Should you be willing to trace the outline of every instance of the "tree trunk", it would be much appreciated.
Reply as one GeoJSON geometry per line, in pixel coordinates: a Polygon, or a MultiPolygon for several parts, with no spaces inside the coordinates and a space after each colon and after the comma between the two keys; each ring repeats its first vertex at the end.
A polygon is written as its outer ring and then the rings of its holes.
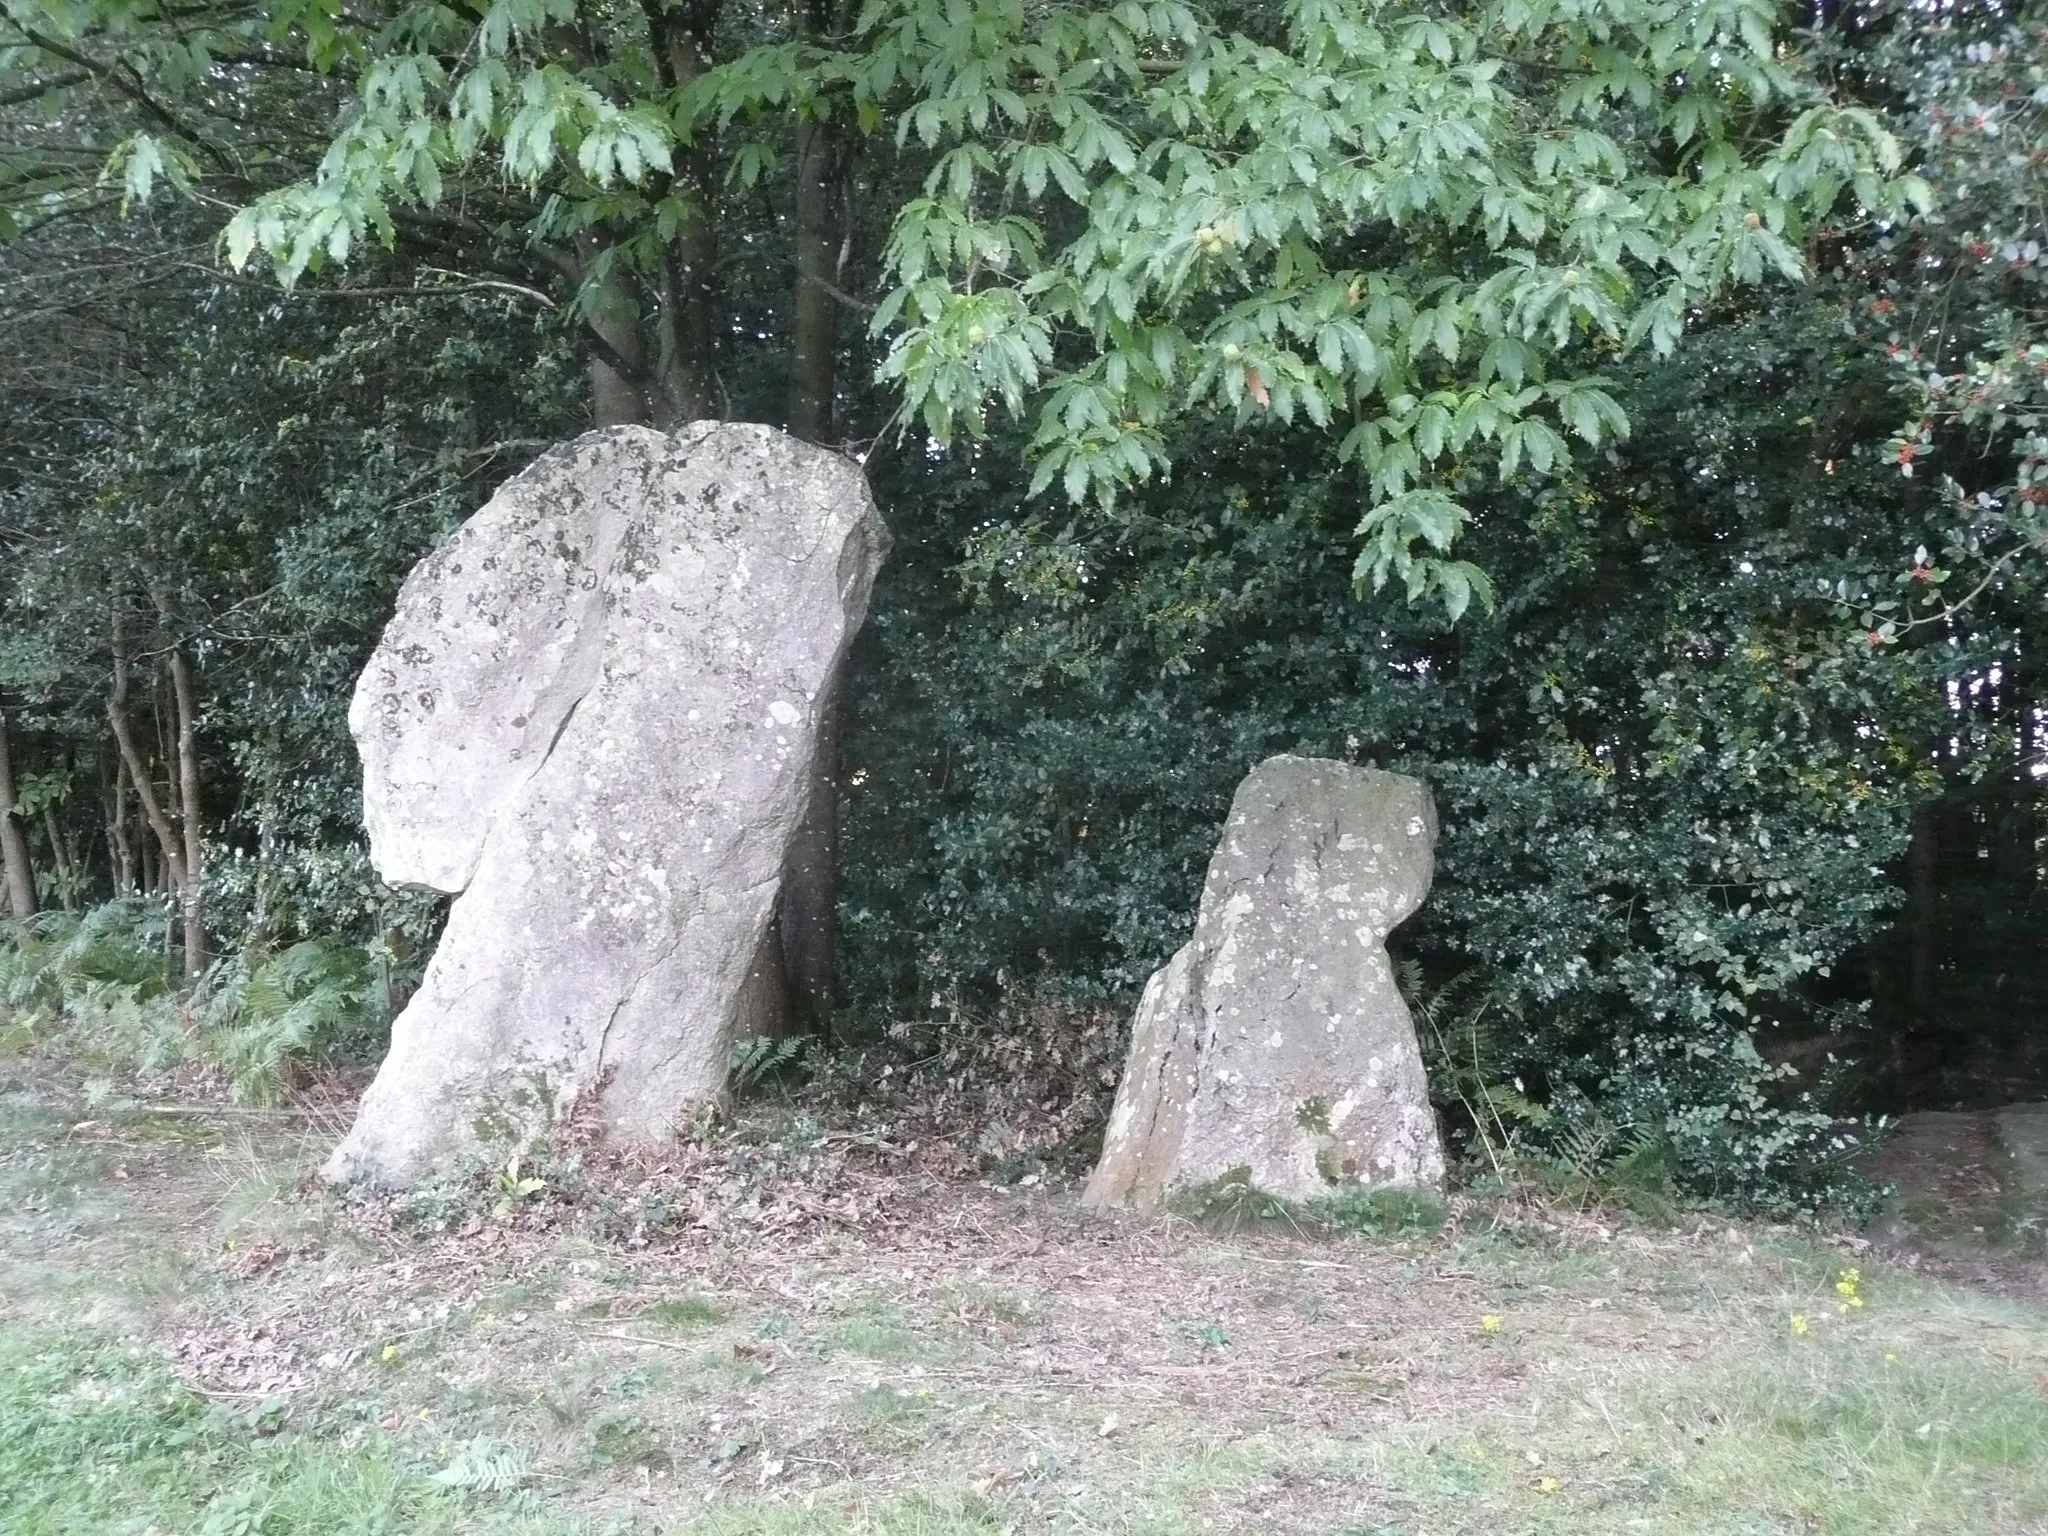
{"type": "Polygon", "coordinates": [[[43,831],[50,845],[51,861],[60,908],[68,912],[75,911],[80,884],[65,834],[54,807],[46,804],[43,809],[43,831]]]}
{"type": "MultiPolygon", "coordinates": [[[[692,420],[718,416],[715,359],[717,350],[715,204],[718,185],[705,141],[676,148],[672,172],[649,189],[655,198],[670,198],[682,209],[674,231],[662,250],[654,304],[642,306],[634,361],[642,421],[667,429],[692,420]]],[[[663,89],[673,91],[698,79],[711,63],[713,39],[723,0],[641,0],[654,60],[663,89]]]]}
{"type": "MultiPolygon", "coordinates": [[[[252,910],[244,943],[246,949],[260,952],[268,947],[273,918],[279,789],[274,774],[266,767],[259,791],[257,822],[257,851],[252,910]]],[[[274,764],[278,759],[278,746],[273,732],[266,757],[274,764]]]]}
{"type": "Polygon", "coordinates": [[[713,284],[715,280],[715,228],[712,214],[715,185],[702,149],[677,152],[681,163],[671,194],[687,201],[691,209],[663,255],[662,300],[659,317],[657,395],[652,403],[657,424],[667,429],[689,421],[719,416],[715,386],[716,326],[713,284]]]}
{"type": "MultiPolygon", "coordinates": [[[[828,446],[835,425],[837,296],[835,290],[844,238],[844,184],[849,157],[830,101],[821,101],[798,131],[796,169],[791,361],[786,410],[788,430],[797,437],[828,446]]],[[[776,924],[789,1028],[830,1040],[835,999],[837,806],[843,688],[835,685],[822,705],[811,795],[785,871],[776,924]]],[[[821,40],[836,24],[832,0],[813,0],[804,22],[809,36],[821,40]]]]}
{"type": "Polygon", "coordinates": [[[1939,937],[1937,930],[1938,883],[1942,818],[1939,802],[1928,802],[1914,812],[1908,855],[1908,893],[1907,912],[1908,960],[1907,994],[1909,1011],[1908,1032],[1919,1033],[1927,1028],[1936,1007],[1939,937]]]}
{"type": "Polygon", "coordinates": [[[607,268],[599,263],[603,252],[602,237],[588,230],[579,239],[579,269],[593,290],[586,325],[598,344],[589,366],[594,426],[648,423],[650,416],[646,394],[647,373],[640,319],[631,286],[615,262],[607,268]]]}
{"type": "Polygon", "coordinates": [[[180,889],[184,936],[184,970],[189,978],[203,973],[208,960],[208,944],[202,912],[204,864],[200,774],[196,743],[196,693],[190,668],[183,651],[174,645],[168,657],[176,707],[177,730],[176,751],[180,824],[183,836],[184,871],[180,889]]]}
{"type": "Polygon", "coordinates": [[[0,863],[4,863],[9,908],[16,919],[25,921],[37,913],[32,867],[27,842],[15,813],[16,794],[4,711],[0,711],[0,863]]]}
{"type": "Polygon", "coordinates": [[[834,120],[821,115],[803,123],[798,136],[795,200],[795,273],[790,375],[787,402],[788,431],[801,438],[825,445],[832,435],[835,415],[837,298],[834,291],[842,233],[842,187],[846,156],[834,120]]]}
{"type": "Polygon", "coordinates": [[[118,756],[114,759],[112,783],[108,792],[108,846],[115,898],[132,895],[138,886],[135,853],[129,836],[126,773],[123,760],[118,756]]]}
{"type": "Polygon", "coordinates": [[[135,744],[125,707],[125,684],[118,684],[108,703],[108,716],[117,744],[130,775],[144,819],[154,835],[158,852],[157,873],[163,885],[172,889],[182,889],[184,874],[180,839],[167,818],[157,797],[145,763],[135,744]]]}
{"type": "Polygon", "coordinates": [[[834,685],[821,710],[814,773],[806,811],[793,840],[784,871],[776,922],[786,1012],[785,1029],[830,1041],[835,1000],[837,807],[842,687],[834,685]]]}
{"type": "MultiPolygon", "coordinates": [[[[183,903],[189,888],[182,842],[157,796],[145,761],[137,747],[127,711],[128,665],[117,621],[113,661],[113,684],[107,703],[108,719],[120,753],[134,787],[144,819],[152,831],[159,854],[159,868],[164,889],[183,903]]],[[[188,955],[187,974],[194,974],[188,955]]]]}

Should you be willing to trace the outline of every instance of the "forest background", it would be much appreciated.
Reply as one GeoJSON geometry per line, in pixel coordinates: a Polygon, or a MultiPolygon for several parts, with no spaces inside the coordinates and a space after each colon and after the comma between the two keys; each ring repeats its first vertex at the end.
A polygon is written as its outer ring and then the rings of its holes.
{"type": "Polygon", "coordinates": [[[2040,825],[2044,313],[2048,33],[2017,6],[1880,4],[1787,15],[1759,3],[1027,5],[503,1],[485,6],[4,0],[0,42],[0,844],[18,937],[3,972],[13,1033],[81,1029],[144,1071],[204,1058],[259,1095],[322,1059],[373,1059],[439,923],[433,901],[382,887],[366,863],[348,694],[409,566],[535,454],[596,422],[762,419],[860,456],[896,538],[840,711],[839,884],[816,907],[808,1028],[844,1049],[935,1021],[1000,1038],[1121,1011],[1188,932],[1205,862],[1236,781],[1270,752],[1322,753],[1423,775],[1445,824],[1434,896],[1401,936],[1448,1116],[1470,1150],[1570,1145],[1676,1191],[1786,1211],[1831,1201],[1869,1115],[2048,1095],[2040,825]]]}

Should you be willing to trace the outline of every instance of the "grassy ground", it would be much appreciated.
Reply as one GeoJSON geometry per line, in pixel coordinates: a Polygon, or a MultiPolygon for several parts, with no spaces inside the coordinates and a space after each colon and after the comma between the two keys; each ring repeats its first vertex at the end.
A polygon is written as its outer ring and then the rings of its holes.
{"type": "Polygon", "coordinates": [[[1395,1242],[1086,1217],[1064,1191],[993,1189],[874,1169],[795,1225],[748,1221],[745,1190],[725,1189],[688,1240],[657,1250],[482,1216],[461,1235],[418,1235],[300,1188],[335,1128],[298,1117],[78,1099],[22,1078],[0,1091],[0,1530],[16,1536],[494,1532],[891,1533],[1101,1532],[1444,1536],[1466,1533],[2048,1532],[2048,1292],[1954,1286],[1814,1239],[1710,1220],[1662,1233],[1540,1211],[1469,1208],[1442,1234],[1395,1242]]]}

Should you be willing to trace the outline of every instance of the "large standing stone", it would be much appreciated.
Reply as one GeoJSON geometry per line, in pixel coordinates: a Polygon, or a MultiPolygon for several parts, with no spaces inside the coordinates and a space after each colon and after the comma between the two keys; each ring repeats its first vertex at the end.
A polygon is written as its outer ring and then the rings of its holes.
{"type": "Polygon", "coordinates": [[[1412,1021],[1396,987],[1384,942],[1390,930],[1420,905],[1430,886],[1436,820],[1429,792],[1418,780],[1331,761],[1280,755],[1259,765],[1239,787],[1204,886],[1194,937],[1149,981],[1135,1016],[1131,1047],[1101,1157],[1083,1195],[1087,1204],[1151,1206],[1177,1191],[1240,1175],[1259,1190],[1299,1201],[1329,1194],[1347,1184],[1435,1184],[1445,1170],[1412,1021]]]}
{"type": "Polygon", "coordinates": [[[349,722],[363,759],[372,860],[387,881],[460,893],[420,989],[394,1024],[390,1052],[326,1174],[338,1182],[405,1183],[472,1141],[482,1118],[538,1096],[554,1112],[595,1093],[604,1126],[625,1139],[657,1139],[724,1086],[732,1045],[775,990],[762,956],[791,844],[811,794],[821,713],[849,640],[860,624],[888,536],[854,464],[765,427],[695,423],[671,435],[629,426],[590,433],[536,461],[412,573],[353,699],[349,722]]]}

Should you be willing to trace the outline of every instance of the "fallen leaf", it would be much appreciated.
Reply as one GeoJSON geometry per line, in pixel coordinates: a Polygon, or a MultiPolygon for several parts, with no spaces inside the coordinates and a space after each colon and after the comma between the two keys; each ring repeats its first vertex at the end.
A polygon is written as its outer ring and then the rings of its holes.
{"type": "Polygon", "coordinates": [[[1002,1464],[983,1468],[971,1481],[970,1488],[979,1497],[985,1498],[998,1489],[1017,1480],[1020,1475],[1014,1468],[1002,1464]]]}

